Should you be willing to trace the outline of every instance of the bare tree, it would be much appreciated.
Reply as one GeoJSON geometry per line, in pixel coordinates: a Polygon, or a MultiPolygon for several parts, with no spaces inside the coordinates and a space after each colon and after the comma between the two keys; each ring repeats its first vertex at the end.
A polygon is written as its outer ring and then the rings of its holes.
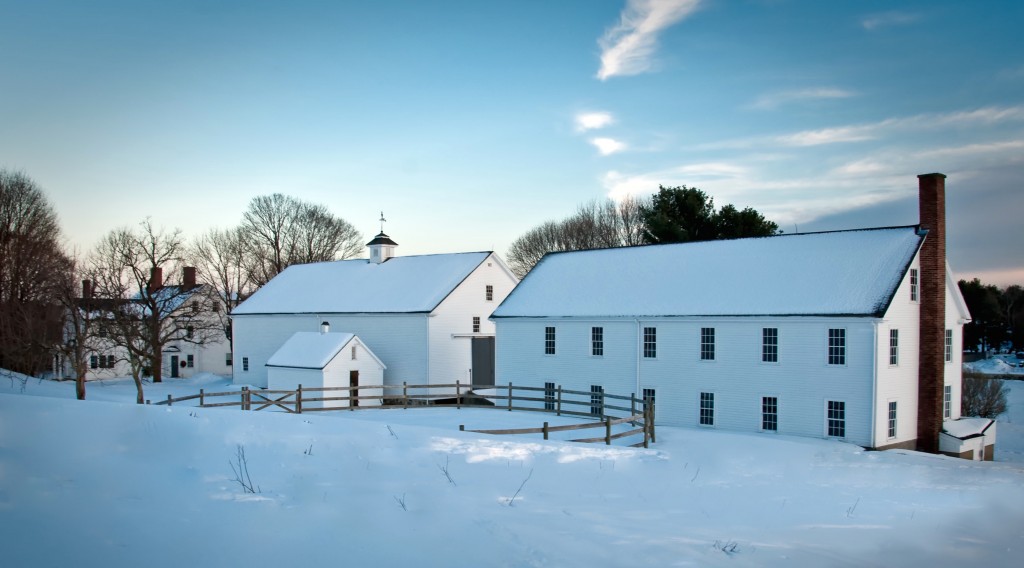
{"type": "Polygon", "coordinates": [[[363,247],[362,236],[352,225],[340,218],[333,216],[323,205],[313,204],[280,194],[255,197],[244,214],[241,227],[248,249],[250,278],[255,286],[261,287],[290,265],[344,259],[358,255],[363,247]]]}
{"type": "Polygon", "coordinates": [[[82,401],[86,398],[86,377],[89,367],[89,355],[103,350],[105,341],[100,330],[104,322],[104,314],[110,313],[93,294],[93,276],[84,270],[82,263],[75,254],[71,259],[71,267],[62,279],[56,297],[63,311],[63,339],[58,344],[58,353],[62,359],[61,368],[66,363],[76,383],[76,398],[82,401]],[[81,288],[78,287],[81,278],[81,288]]]}
{"type": "Polygon", "coordinates": [[[231,333],[230,312],[254,291],[246,256],[247,250],[243,229],[239,228],[226,230],[212,229],[195,240],[187,253],[191,263],[197,268],[199,280],[210,287],[216,294],[219,303],[224,308],[215,307],[215,313],[226,338],[231,341],[231,333]]]}
{"type": "Polygon", "coordinates": [[[979,374],[965,374],[962,383],[962,415],[970,417],[981,417],[994,419],[1007,410],[1007,391],[1004,380],[989,377],[979,374]]]}
{"type": "Polygon", "coordinates": [[[153,227],[148,219],[135,230],[125,228],[114,230],[102,239],[93,256],[93,268],[96,280],[96,295],[110,301],[111,335],[115,343],[125,351],[138,391],[137,402],[143,403],[142,377],[148,369],[155,383],[162,380],[162,358],[165,345],[173,341],[202,344],[218,339],[223,332],[218,319],[209,317],[215,310],[216,295],[209,287],[194,285],[187,280],[182,269],[185,246],[179,229],[169,232],[153,227]],[[171,277],[164,281],[164,273],[183,276],[175,284],[171,277]]]}
{"type": "Polygon", "coordinates": [[[629,198],[621,202],[610,200],[595,200],[580,206],[573,215],[560,221],[548,221],[524,234],[513,242],[507,254],[510,267],[517,277],[522,278],[546,253],[553,252],[632,246],[643,244],[644,227],[642,212],[642,202],[633,198],[629,198]]]}
{"type": "Polygon", "coordinates": [[[68,270],[69,260],[60,247],[60,230],[56,214],[40,188],[24,174],[0,169],[0,367],[27,374],[37,374],[52,367],[53,347],[60,342],[60,309],[54,299],[62,277],[68,270]]]}

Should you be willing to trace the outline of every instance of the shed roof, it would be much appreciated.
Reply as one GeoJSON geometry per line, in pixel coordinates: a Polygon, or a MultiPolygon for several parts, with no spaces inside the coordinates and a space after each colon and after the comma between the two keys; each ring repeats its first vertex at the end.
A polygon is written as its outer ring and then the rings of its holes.
{"type": "Polygon", "coordinates": [[[489,256],[490,252],[460,253],[393,257],[378,265],[365,259],[293,265],[281,273],[232,311],[232,315],[308,313],[430,313],[467,277],[489,256]]]}
{"type": "Polygon", "coordinates": [[[882,316],[925,237],[914,226],[710,241],[547,254],[495,311],[494,318],[525,317],[775,316],[882,316]]]}

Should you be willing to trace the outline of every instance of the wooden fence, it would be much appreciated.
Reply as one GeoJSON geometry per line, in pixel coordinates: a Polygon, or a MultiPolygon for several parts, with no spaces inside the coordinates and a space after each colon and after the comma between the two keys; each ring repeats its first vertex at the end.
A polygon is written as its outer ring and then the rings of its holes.
{"type": "Polygon", "coordinates": [[[298,385],[297,390],[254,390],[244,386],[240,391],[210,392],[200,389],[198,394],[175,398],[171,396],[152,404],[167,405],[198,400],[198,406],[205,408],[236,406],[242,410],[257,411],[269,409],[293,413],[328,411],[349,411],[386,408],[418,408],[442,405],[456,407],[491,408],[510,411],[544,412],[562,416],[586,417],[593,420],[578,424],[551,426],[546,422],[539,428],[488,430],[466,430],[472,432],[498,435],[542,434],[547,441],[549,433],[599,428],[604,428],[604,436],[570,440],[576,442],[610,444],[614,440],[630,436],[643,436],[643,441],[631,445],[646,447],[656,441],[654,406],[653,400],[605,393],[563,389],[560,385],[554,388],[504,385],[477,390],[458,381],[452,384],[384,386],[374,385],[311,388],[298,385]],[[612,434],[612,427],[628,423],[634,428],[612,434]],[[379,391],[379,395],[359,395],[359,389],[379,391]],[[328,406],[328,403],[341,403],[345,406],[328,406]],[[331,396],[343,392],[345,396],[331,396]]]}

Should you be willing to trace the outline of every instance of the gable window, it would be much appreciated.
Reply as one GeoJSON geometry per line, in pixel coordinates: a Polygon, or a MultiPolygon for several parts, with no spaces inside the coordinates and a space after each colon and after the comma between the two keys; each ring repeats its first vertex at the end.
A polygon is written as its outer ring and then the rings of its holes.
{"type": "Polygon", "coordinates": [[[353,345],[350,350],[351,361],[352,360],[357,360],[357,346],[353,345]]]}
{"type": "Polygon", "coordinates": [[[232,366],[233,364],[233,357],[231,352],[227,352],[225,355],[225,362],[226,366],[232,366]]]}
{"type": "Polygon", "coordinates": [[[890,401],[888,404],[888,438],[895,438],[897,435],[897,401],[890,401]]]}
{"type": "Polygon", "coordinates": [[[700,392],[699,425],[706,425],[710,426],[714,425],[714,393],[705,392],[700,392]]]}
{"type": "Polygon", "coordinates": [[[604,399],[604,391],[602,386],[598,385],[591,385],[591,405],[590,414],[593,415],[599,416],[603,415],[604,399]]]}
{"type": "Polygon", "coordinates": [[[950,329],[945,329],[945,362],[952,362],[953,358],[953,331],[950,329]]]}
{"type": "Polygon", "coordinates": [[[249,361],[248,357],[243,357],[242,361],[243,371],[247,372],[248,370],[249,372],[249,361]]]}
{"type": "Polygon", "coordinates": [[[189,368],[194,368],[194,355],[190,354],[189,353],[186,357],[186,366],[189,368]]]}
{"type": "Polygon", "coordinates": [[[657,350],[657,344],[656,327],[643,327],[643,354],[644,358],[656,358],[657,350]]]}
{"type": "Polygon", "coordinates": [[[481,320],[479,316],[473,316],[472,321],[472,329],[473,333],[479,333],[481,329],[481,320]]]}
{"type": "Polygon", "coordinates": [[[715,328],[701,328],[700,360],[715,360],[715,328]]]}
{"type": "Polygon", "coordinates": [[[919,285],[918,270],[911,268],[910,271],[910,300],[913,302],[917,302],[919,299],[919,285]]]}
{"type": "Polygon", "coordinates": [[[899,350],[898,329],[891,329],[889,339],[889,365],[894,366],[898,365],[899,355],[899,350]]]}
{"type": "Polygon", "coordinates": [[[603,327],[592,327],[591,332],[592,356],[603,356],[603,327]]]}
{"type": "Polygon", "coordinates": [[[547,355],[554,355],[556,352],[556,328],[552,326],[545,327],[545,338],[544,353],[547,355]]]}
{"type": "Polygon", "coordinates": [[[947,419],[951,418],[952,387],[951,385],[945,385],[943,391],[943,418],[947,419]]]}
{"type": "Polygon", "coordinates": [[[555,391],[556,387],[554,382],[545,382],[544,389],[544,406],[545,410],[555,410],[555,391]]]}
{"type": "Polygon", "coordinates": [[[185,332],[185,338],[188,339],[192,339],[194,334],[194,328],[191,326],[187,326],[185,332]]]}
{"type": "Polygon", "coordinates": [[[493,285],[486,285],[485,288],[485,300],[488,301],[493,301],[493,285]]]}
{"type": "Polygon", "coordinates": [[[827,437],[845,438],[845,401],[830,401],[827,401],[827,437]]]}
{"type": "Polygon", "coordinates": [[[845,365],[846,347],[846,338],[845,329],[841,328],[830,328],[828,331],[828,365],[845,365]]]}
{"type": "Polygon", "coordinates": [[[763,328],[762,333],[762,362],[768,362],[773,363],[778,362],[778,328],[763,328]]]}
{"type": "Polygon", "coordinates": [[[777,431],[778,419],[778,408],[777,397],[762,397],[762,430],[767,431],[777,431]]]}

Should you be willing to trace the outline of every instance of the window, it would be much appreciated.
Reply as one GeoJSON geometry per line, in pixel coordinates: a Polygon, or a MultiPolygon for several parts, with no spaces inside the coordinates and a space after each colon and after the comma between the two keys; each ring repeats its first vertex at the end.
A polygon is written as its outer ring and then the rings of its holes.
{"type": "Polygon", "coordinates": [[[231,352],[229,352],[225,354],[225,362],[226,366],[232,366],[233,364],[233,356],[231,352]]]}
{"type": "Polygon", "coordinates": [[[895,438],[897,435],[897,401],[890,401],[888,404],[888,438],[895,438]]]}
{"type": "Polygon", "coordinates": [[[242,360],[243,371],[247,372],[248,370],[249,372],[249,361],[248,357],[243,357],[242,360]]]}
{"type": "Polygon", "coordinates": [[[556,327],[549,326],[545,328],[545,344],[544,351],[546,355],[554,355],[556,352],[556,327]]]}
{"type": "Polygon", "coordinates": [[[827,401],[827,436],[841,438],[845,437],[845,402],[841,401],[827,401]]]}
{"type": "Polygon", "coordinates": [[[353,345],[350,350],[350,354],[351,360],[357,360],[357,346],[353,345]]]}
{"type": "Polygon", "coordinates": [[[95,369],[99,368],[98,357],[99,356],[93,355],[91,356],[90,357],[90,367],[91,369],[95,369]]]}
{"type": "Polygon", "coordinates": [[[715,328],[701,328],[701,335],[700,356],[701,360],[715,360],[715,328]]]}
{"type": "Polygon", "coordinates": [[[767,431],[777,431],[778,421],[778,408],[777,397],[762,397],[762,430],[767,431]]]}
{"type": "Polygon", "coordinates": [[[544,389],[544,406],[545,410],[555,410],[555,383],[551,382],[545,382],[544,389]]]}
{"type": "Polygon", "coordinates": [[[763,328],[762,333],[762,362],[768,362],[773,363],[778,362],[778,328],[763,328]]]}
{"type": "Polygon", "coordinates": [[[845,329],[839,328],[830,328],[828,331],[828,365],[845,365],[846,345],[845,329]]]}
{"type": "Polygon", "coordinates": [[[186,366],[189,368],[194,368],[194,355],[190,354],[189,353],[186,357],[186,366]]]}
{"type": "Polygon", "coordinates": [[[185,332],[185,338],[188,339],[192,339],[194,334],[194,328],[191,326],[187,326],[185,332]]]}
{"type": "Polygon", "coordinates": [[[899,355],[899,350],[898,329],[891,329],[889,336],[889,365],[894,366],[898,365],[899,355]]]}
{"type": "Polygon", "coordinates": [[[473,333],[479,333],[481,329],[480,321],[481,321],[479,316],[473,316],[472,321],[472,329],[473,333]]]}
{"type": "Polygon", "coordinates": [[[700,399],[699,424],[709,426],[714,425],[714,393],[700,392],[700,399]]]}
{"type": "Polygon", "coordinates": [[[657,344],[656,327],[643,327],[643,354],[644,358],[656,358],[657,350],[657,344]]]}
{"type": "Polygon", "coordinates": [[[644,388],[642,391],[642,396],[644,401],[652,405],[656,404],[655,403],[656,397],[656,393],[654,388],[644,388]]]}
{"type": "Polygon", "coordinates": [[[603,387],[599,385],[591,385],[591,407],[590,411],[591,415],[602,416],[603,414],[604,399],[603,392],[604,394],[603,387]]]}
{"type": "Polygon", "coordinates": [[[493,301],[493,285],[486,285],[485,290],[485,300],[488,301],[493,301]]]}
{"type": "Polygon", "coordinates": [[[947,419],[951,418],[952,387],[951,385],[945,385],[943,391],[943,418],[947,419]]]}
{"type": "Polygon", "coordinates": [[[952,362],[953,358],[953,331],[950,329],[945,329],[945,362],[952,362]]]}
{"type": "Polygon", "coordinates": [[[911,268],[910,271],[910,300],[913,302],[917,302],[919,299],[919,291],[918,287],[919,285],[918,270],[911,268]]]}
{"type": "Polygon", "coordinates": [[[591,333],[592,351],[592,356],[603,356],[603,327],[592,327],[591,333]]]}

